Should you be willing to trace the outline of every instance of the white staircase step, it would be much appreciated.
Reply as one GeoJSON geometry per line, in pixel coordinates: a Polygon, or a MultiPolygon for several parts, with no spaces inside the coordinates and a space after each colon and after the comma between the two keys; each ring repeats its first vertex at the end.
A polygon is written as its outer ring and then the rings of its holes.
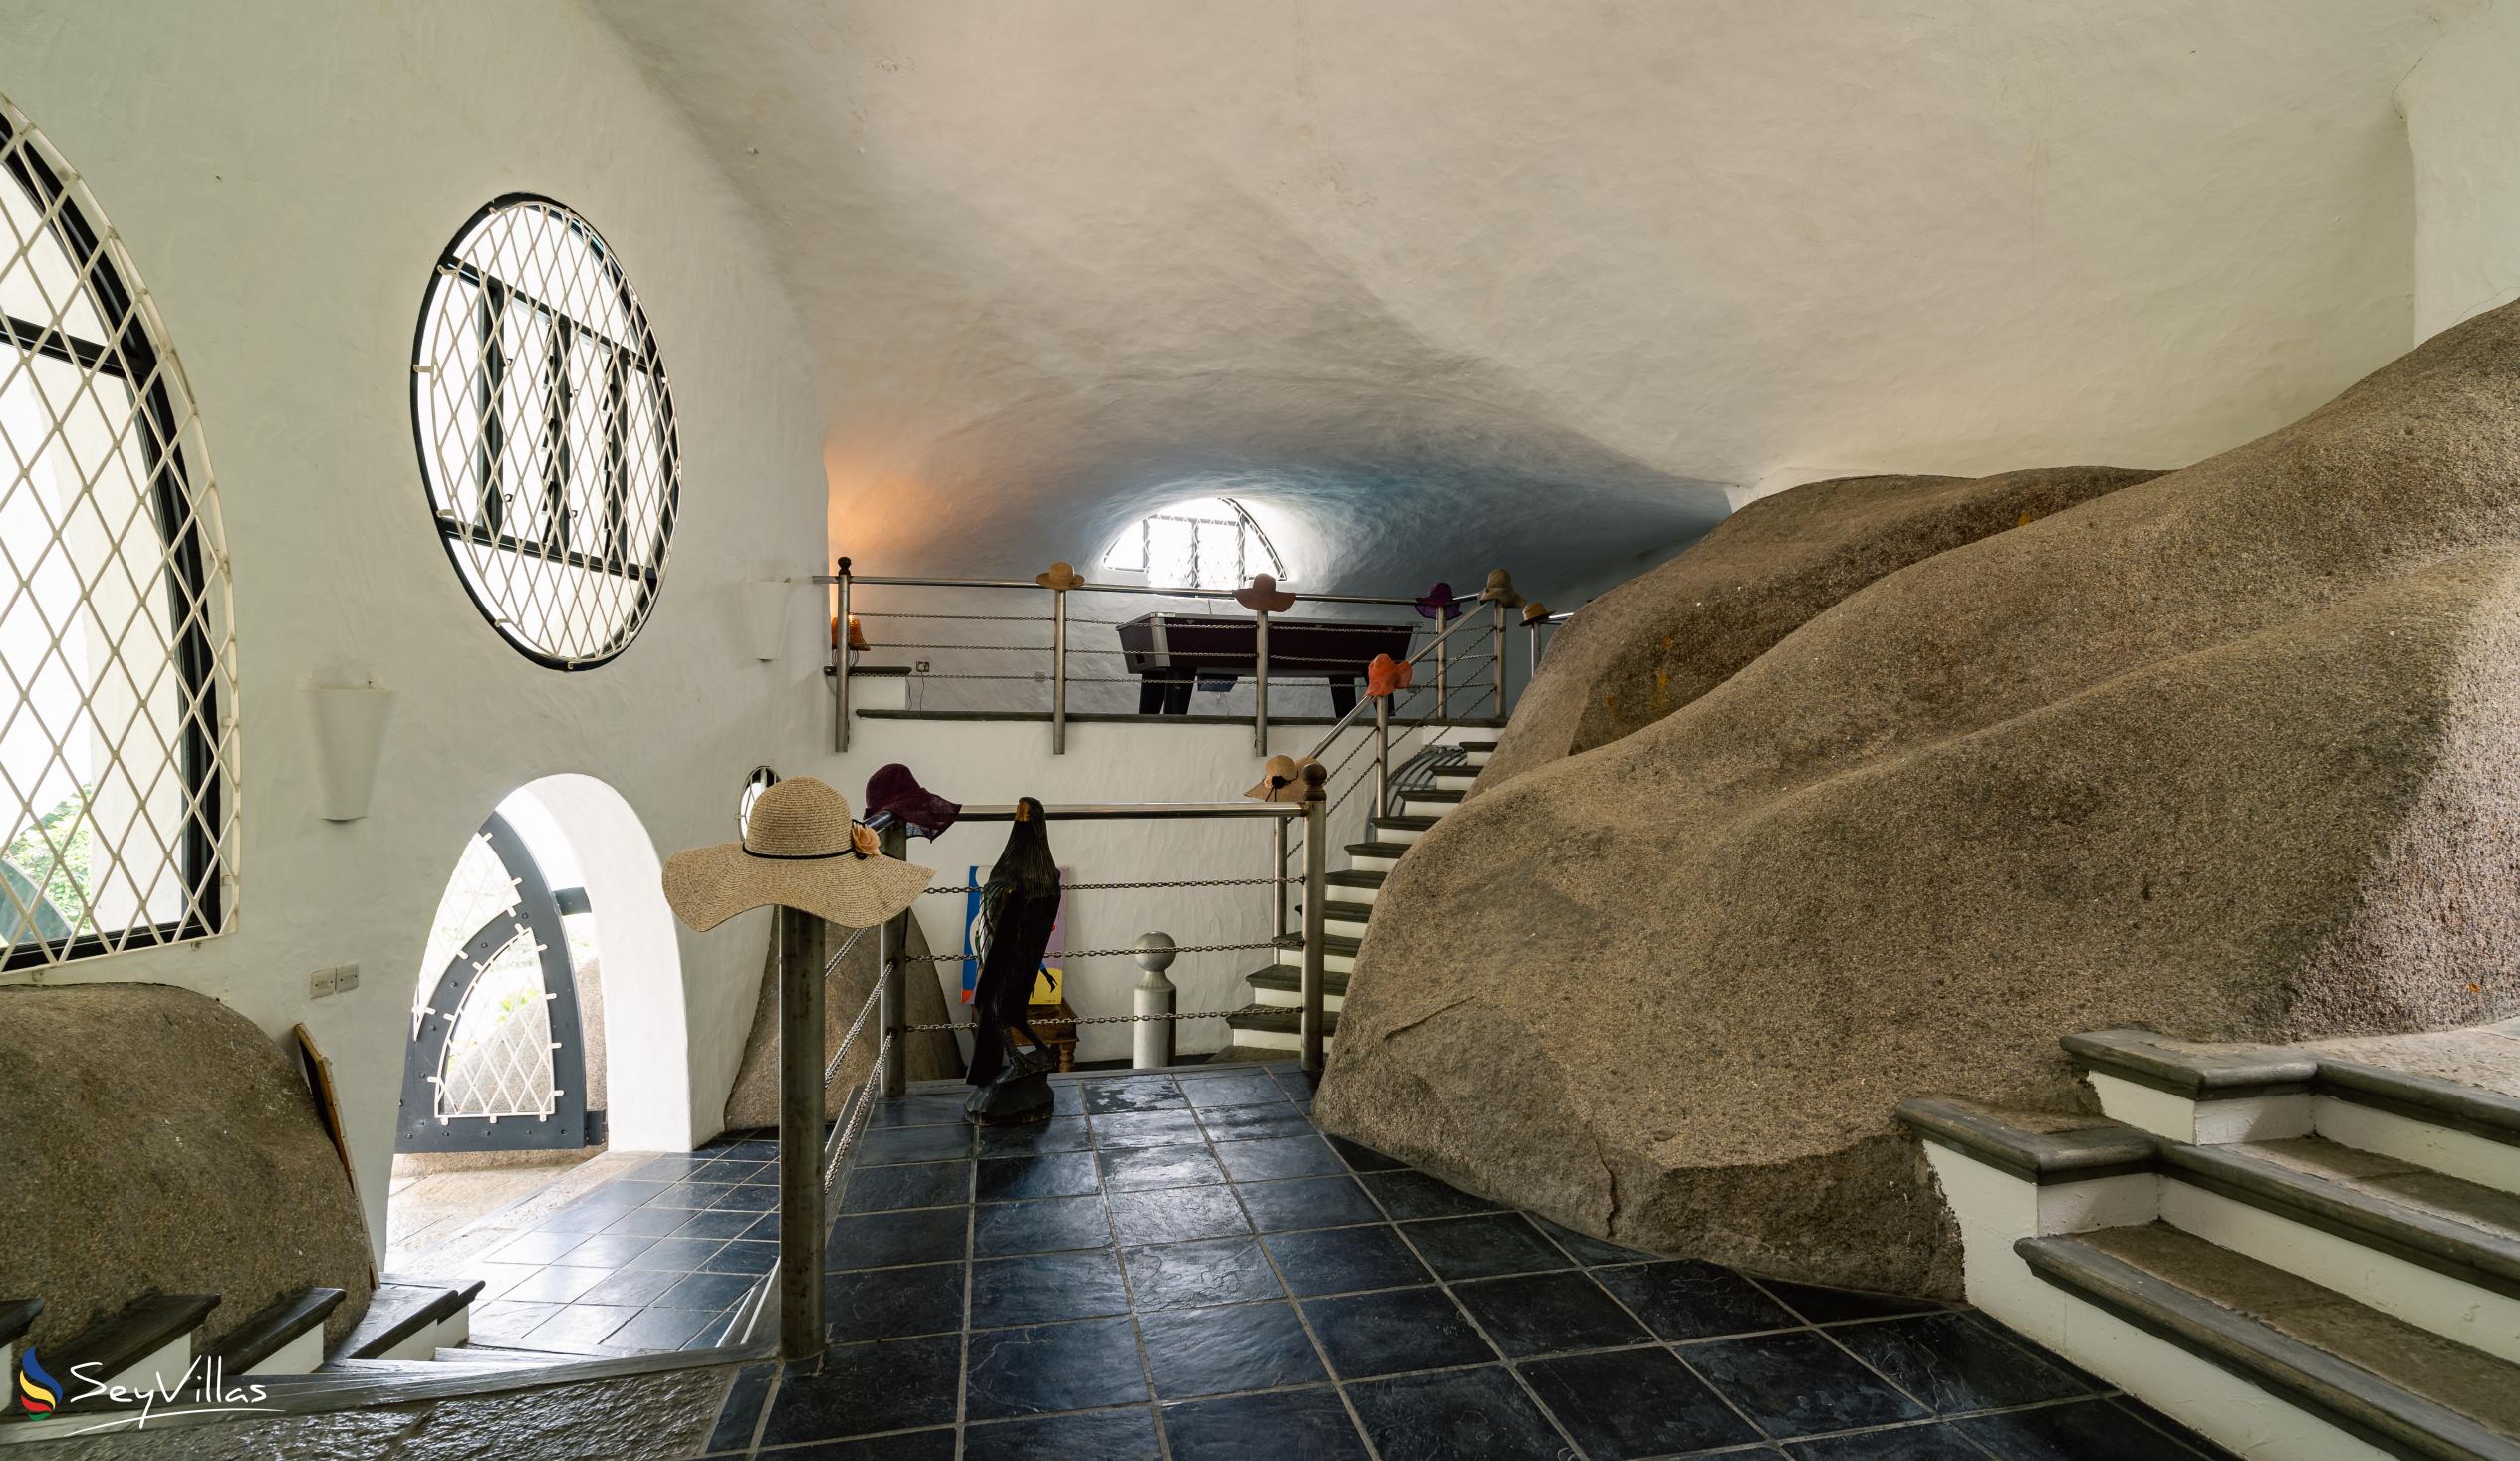
{"type": "Polygon", "coordinates": [[[2423,1073],[2383,1067],[2302,1048],[2177,1042],[2142,1030],[2114,1030],[2066,1037],[2064,1048],[2086,1072],[2108,1114],[2175,1141],[2209,1144],[2282,1140],[2315,1134],[2336,1143],[2382,1154],[2510,1193],[2520,1194],[2520,1095],[2423,1073]]]}
{"type": "Polygon", "coordinates": [[[2313,1137],[2215,1146],[2163,1145],[2161,1218],[2180,1229],[2446,1338],[2520,1364],[2520,1198],[2391,1158],[2313,1137]]]}
{"type": "Polygon", "coordinates": [[[2071,1358],[2243,1455],[2302,1461],[2413,1457],[2428,1461],[2520,1461],[2520,1368],[2407,1325],[2293,1276],[2159,1223],[2070,1237],[2030,1238],[2020,1244],[2025,1263],[2070,1306],[2071,1358]]]}
{"type": "MultiPolygon", "coordinates": [[[[2520,1376],[2520,1203],[2499,1190],[2312,1136],[2212,1143],[2174,1142],[2129,1124],[2083,1116],[2005,1112],[1954,1100],[1911,1100],[1898,1113],[1918,1135],[1962,1237],[1967,1297],[1992,1317],[2240,1454],[2306,1461],[2500,1457],[2520,1461],[2520,1399],[2498,1411],[2460,1387],[2482,1376],[2520,1376]]],[[[2196,1107],[2279,1095],[2227,1062],[2195,1084],[2196,1107]]],[[[2202,1130],[2221,1129],[2220,1113],[2205,1110],[2202,1130]]]]}

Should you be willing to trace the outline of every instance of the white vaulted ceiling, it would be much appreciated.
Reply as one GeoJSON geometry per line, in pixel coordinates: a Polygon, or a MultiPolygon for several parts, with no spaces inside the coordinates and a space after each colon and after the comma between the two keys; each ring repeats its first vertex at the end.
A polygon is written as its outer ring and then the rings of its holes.
{"type": "Polygon", "coordinates": [[[2289,420],[2410,344],[2411,168],[2391,90],[2468,0],[596,0],[757,208],[820,356],[832,541],[868,572],[1031,572],[1054,556],[1088,562],[1123,522],[1163,501],[1228,492],[1263,508],[1308,587],[1391,590],[1502,561],[1530,588],[1597,582],[1637,555],[1696,533],[1748,493],[1846,469],[1983,472],[2065,461],[2176,466],[2289,420]]]}

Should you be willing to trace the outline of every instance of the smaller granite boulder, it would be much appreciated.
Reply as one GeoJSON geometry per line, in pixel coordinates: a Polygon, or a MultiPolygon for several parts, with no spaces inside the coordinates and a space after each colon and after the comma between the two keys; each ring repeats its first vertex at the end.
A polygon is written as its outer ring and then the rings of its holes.
{"type": "Polygon", "coordinates": [[[1980,478],[1888,475],[1827,480],[1787,489],[1747,504],[1679,556],[1590,602],[1557,632],[1476,785],[1482,791],[1530,770],[1619,739],[1695,701],[1817,614],[1897,569],[2160,475],[2157,471],[2100,467],[2060,467],[2016,471],[1980,478]]]}
{"type": "MultiPolygon", "coordinates": [[[[779,1121],[776,939],[772,938],[743,1060],[725,1107],[726,1130],[775,1128],[779,1121]]],[[[825,981],[825,1051],[836,1050],[876,985],[878,935],[870,929],[825,981]]],[[[928,1032],[905,1037],[904,1064],[907,1081],[959,1078],[963,1070],[954,1036],[944,1032],[928,1032]]],[[[868,1080],[881,1035],[872,1018],[826,1089],[826,1113],[837,1117],[847,1095],[868,1080]]],[[[949,1018],[931,963],[912,962],[903,979],[908,1023],[940,1024],[949,1018]]],[[[916,915],[910,916],[906,952],[920,957],[930,952],[916,915]]],[[[829,948],[837,949],[850,930],[828,928],[829,948]]]]}

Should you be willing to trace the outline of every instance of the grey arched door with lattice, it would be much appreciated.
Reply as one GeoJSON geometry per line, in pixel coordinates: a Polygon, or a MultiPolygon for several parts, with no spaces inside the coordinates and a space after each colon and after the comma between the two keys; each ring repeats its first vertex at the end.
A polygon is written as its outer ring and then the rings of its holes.
{"type": "Polygon", "coordinates": [[[585,1054],[576,987],[563,917],[586,909],[583,889],[552,890],[527,847],[508,822],[494,813],[486,820],[457,874],[458,888],[469,878],[474,895],[468,900],[448,895],[459,921],[473,926],[440,961],[436,977],[415,1003],[406,1058],[396,1151],[576,1150],[589,1142],[585,1054]]]}

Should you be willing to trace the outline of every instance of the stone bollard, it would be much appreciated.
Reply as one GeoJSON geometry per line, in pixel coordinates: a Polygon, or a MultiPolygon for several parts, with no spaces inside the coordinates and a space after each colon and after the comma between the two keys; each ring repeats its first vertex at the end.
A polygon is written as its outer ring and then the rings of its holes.
{"type": "Polygon", "coordinates": [[[1156,930],[1139,936],[1135,960],[1145,972],[1133,991],[1133,1011],[1140,1020],[1133,1028],[1133,1067],[1139,1070],[1169,1067],[1174,1061],[1176,1021],[1148,1018],[1173,1014],[1176,990],[1164,973],[1175,959],[1175,941],[1167,934],[1156,930]]]}

